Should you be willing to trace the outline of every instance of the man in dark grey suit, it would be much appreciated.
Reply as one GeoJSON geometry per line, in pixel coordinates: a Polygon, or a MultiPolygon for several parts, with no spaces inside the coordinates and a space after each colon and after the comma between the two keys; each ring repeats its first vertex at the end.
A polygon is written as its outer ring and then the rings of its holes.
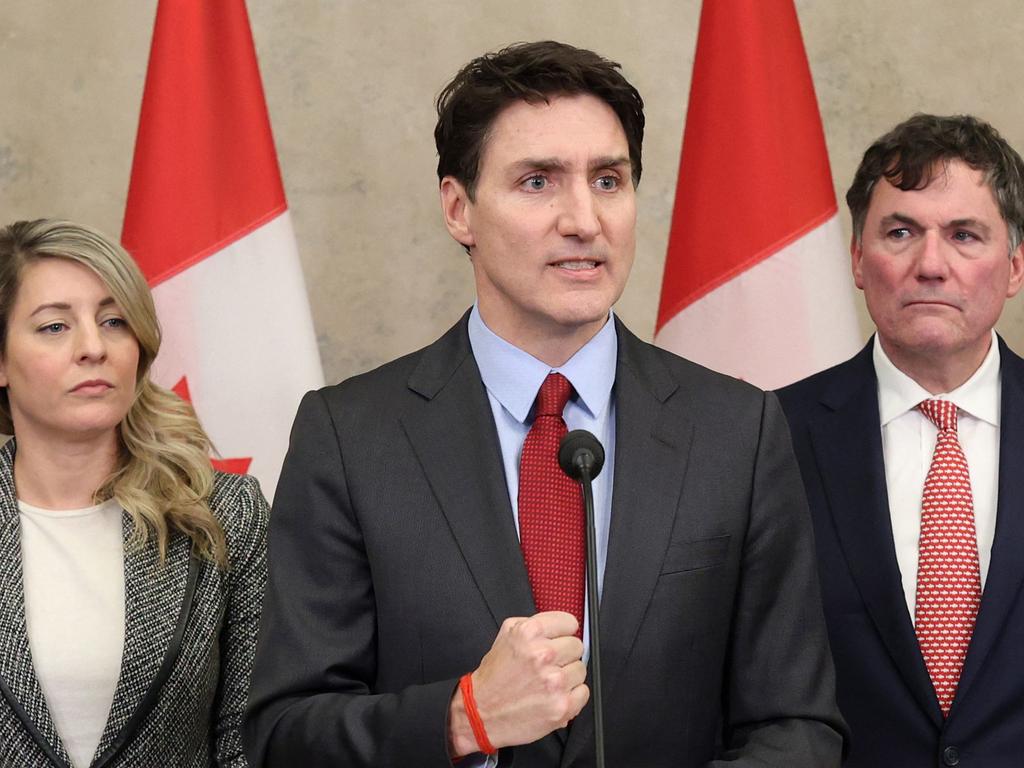
{"type": "Polygon", "coordinates": [[[437,130],[441,203],[448,231],[469,252],[478,293],[475,307],[435,344],[368,373],[306,396],[298,412],[272,515],[270,579],[246,729],[247,751],[254,765],[447,766],[515,765],[541,768],[593,764],[593,711],[586,682],[589,637],[582,627],[581,526],[556,527],[578,500],[549,471],[555,457],[527,448],[551,425],[588,428],[602,439],[610,458],[595,487],[606,752],[611,766],[766,766],[820,768],[838,765],[843,742],[815,575],[809,519],[785,424],[775,398],[640,342],[609,311],[624,287],[635,249],[635,188],[641,173],[642,101],[614,64],[588,51],[552,42],[518,45],[470,62],[440,94],[437,130]]]}
{"type": "Polygon", "coordinates": [[[1024,740],[1024,597],[1024,473],[1024,362],[992,331],[1006,300],[1020,290],[1024,277],[1024,161],[990,125],[968,116],[915,115],[877,140],[865,154],[847,196],[853,220],[852,268],[878,332],[858,356],[780,391],[814,519],[824,606],[836,667],[839,705],[852,730],[849,768],[1020,767],[1024,740]]]}

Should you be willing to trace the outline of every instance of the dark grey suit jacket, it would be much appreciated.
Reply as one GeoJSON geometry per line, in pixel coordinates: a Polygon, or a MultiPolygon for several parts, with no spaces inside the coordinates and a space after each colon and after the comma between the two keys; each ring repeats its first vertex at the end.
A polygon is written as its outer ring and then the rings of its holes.
{"type": "MultiPolygon", "coordinates": [[[[135,548],[128,541],[133,528],[128,514],[124,514],[125,560],[125,636],[120,675],[108,719],[91,768],[205,768],[210,765],[243,768],[247,764],[241,748],[240,721],[246,699],[266,571],[267,505],[254,478],[218,473],[209,505],[226,530],[230,568],[227,573],[210,562],[191,557],[190,539],[178,533],[170,539],[165,564],[160,565],[155,541],[135,548]]],[[[32,664],[25,620],[19,518],[13,480],[14,439],[0,448],[0,765],[4,768],[65,768],[71,763],[48,710],[32,664]]]]}
{"type": "MultiPolygon", "coordinates": [[[[366,374],[306,396],[297,416],[271,519],[271,573],[244,736],[254,765],[449,767],[445,715],[458,677],[478,665],[505,617],[531,615],[535,610],[511,511],[491,408],[470,348],[465,318],[432,346],[366,374]]],[[[702,766],[718,758],[734,758],[728,765],[825,768],[839,764],[842,736],[815,575],[809,519],[784,420],[774,397],[641,342],[619,323],[616,381],[616,445],[611,527],[601,609],[607,759],[611,766],[702,766]]],[[[529,768],[593,765],[593,713],[589,704],[571,726],[531,744],[503,751],[502,762],[529,768]]]]}
{"type": "Polygon", "coordinates": [[[852,730],[849,768],[960,766],[964,768],[1017,768],[1024,763],[1024,524],[1024,472],[1024,361],[1000,341],[1002,387],[997,515],[991,559],[977,622],[951,711],[944,719],[922,656],[906,602],[894,545],[883,459],[876,377],[870,343],[854,358],[779,391],[788,418],[814,521],[825,613],[836,663],[839,705],[852,730]]]}

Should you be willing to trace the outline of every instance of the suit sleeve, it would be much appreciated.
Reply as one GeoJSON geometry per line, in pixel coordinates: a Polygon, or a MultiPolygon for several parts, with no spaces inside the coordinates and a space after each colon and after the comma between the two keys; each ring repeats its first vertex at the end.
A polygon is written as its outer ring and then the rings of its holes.
{"type": "Polygon", "coordinates": [[[775,395],[766,393],[751,493],[751,507],[735,607],[724,695],[723,747],[720,758],[709,765],[719,768],[733,767],[826,768],[840,765],[846,729],[835,702],[835,676],[822,612],[810,517],[786,422],[775,395]]]}
{"type": "Polygon", "coordinates": [[[241,722],[249,687],[261,608],[266,580],[266,547],[268,512],[267,503],[254,477],[245,477],[238,493],[228,503],[230,508],[222,513],[229,550],[228,593],[224,624],[221,636],[221,672],[218,686],[213,727],[216,765],[225,768],[244,768],[247,764],[241,745],[241,722]]]}
{"type": "Polygon", "coordinates": [[[353,508],[346,479],[345,460],[334,422],[321,392],[308,393],[299,407],[276,494],[270,524],[270,574],[243,737],[249,762],[268,768],[299,766],[339,766],[358,767],[410,765],[451,768],[447,744],[447,709],[458,680],[446,680],[389,693],[376,693],[376,621],[372,574],[359,527],[359,510],[353,508]]]}

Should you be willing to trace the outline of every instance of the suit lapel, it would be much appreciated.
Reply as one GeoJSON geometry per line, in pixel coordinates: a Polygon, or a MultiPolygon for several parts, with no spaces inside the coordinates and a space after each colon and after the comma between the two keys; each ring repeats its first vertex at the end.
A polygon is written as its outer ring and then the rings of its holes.
{"type": "Polygon", "coordinates": [[[61,766],[70,765],[70,759],[61,742],[45,702],[43,694],[32,663],[25,614],[20,522],[13,479],[15,442],[12,438],[0,450],[0,649],[0,691],[34,739],[50,760],[61,766]]]}
{"type": "Polygon", "coordinates": [[[486,391],[470,349],[467,330],[467,316],[424,353],[408,384],[424,400],[401,416],[401,422],[436,499],[491,614],[496,629],[509,616],[530,616],[535,608],[517,536],[501,459],[498,437],[486,391]]]}
{"type": "MultiPolygon", "coordinates": [[[[616,437],[611,523],[600,610],[603,692],[607,702],[613,700],[624,666],[661,571],[663,557],[671,537],[693,437],[693,424],[681,409],[669,409],[665,404],[679,386],[652,351],[617,321],[619,357],[615,381],[616,437]]],[[[589,703],[572,725],[562,762],[566,766],[593,745],[593,706],[589,703]]]]}
{"type": "Polygon", "coordinates": [[[1024,496],[1024,477],[1020,470],[1020,458],[1024,453],[1024,361],[1008,349],[1000,338],[1001,400],[997,517],[989,568],[976,625],[950,716],[955,715],[958,702],[964,697],[1000,636],[1000,631],[1010,612],[1016,604],[1024,577],[1024,514],[1021,501],[1024,496]]]}
{"type": "Polygon", "coordinates": [[[152,539],[140,546],[130,541],[133,528],[131,517],[123,512],[125,592],[125,634],[120,673],[107,722],[98,746],[99,764],[105,764],[117,749],[127,741],[152,703],[156,687],[162,684],[163,671],[168,670],[177,652],[177,644],[187,613],[184,601],[194,588],[195,568],[190,568],[191,540],[182,535],[173,535],[168,545],[166,561],[161,565],[156,544],[152,539]]]}
{"type": "Polygon", "coordinates": [[[899,673],[916,699],[938,726],[942,717],[908,611],[894,545],[883,460],[876,381],[869,344],[848,364],[850,368],[837,376],[822,398],[823,407],[810,424],[811,437],[836,531],[850,571],[872,620],[899,673]]]}

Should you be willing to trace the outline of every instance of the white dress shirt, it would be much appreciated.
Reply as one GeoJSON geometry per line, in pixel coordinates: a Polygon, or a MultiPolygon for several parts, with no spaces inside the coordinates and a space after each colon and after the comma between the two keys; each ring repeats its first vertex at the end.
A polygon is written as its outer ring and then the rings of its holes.
{"type": "Polygon", "coordinates": [[[990,349],[978,370],[963,384],[951,392],[932,395],[894,365],[885,353],[876,335],[873,350],[873,361],[878,383],[878,395],[886,482],[895,549],[910,617],[914,620],[923,488],[937,439],[938,429],[915,407],[924,399],[950,400],[958,406],[958,436],[968,464],[974,507],[981,582],[983,590],[990,561],[996,518],[1000,425],[1001,380],[999,376],[1000,360],[997,340],[993,331],[990,349]]]}

